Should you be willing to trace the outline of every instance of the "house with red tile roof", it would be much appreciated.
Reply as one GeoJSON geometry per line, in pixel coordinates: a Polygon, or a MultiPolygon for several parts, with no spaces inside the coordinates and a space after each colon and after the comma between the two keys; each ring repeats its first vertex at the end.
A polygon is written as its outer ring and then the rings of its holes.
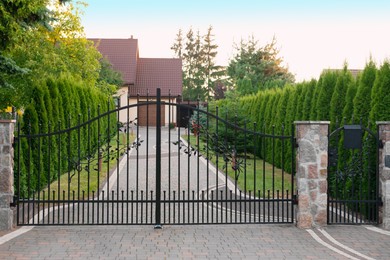
{"type": "MultiPolygon", "coordinates": [[[[94,42],[96,48],[112,65],[114,69],[122,74],[124,85],[118,92],[121,106],[136,104],[156,99],[156,89],[161,88],[162,102],[175,103],[178,101],[178,97],[182,95],[182,63],[181,59],[171,58],[139,58],[138,40],[132,37],[128,39],[88,39],[94,42]]],[[[155,106],[139,106],[138,111],[135,109],[130,109],[129,114],[130,120],[135,119],[138,112],[138,121],[139,125],[146,125],[148,120],[150,125],[155,125],[155,106]]],[[[177,122],[177,115],[176,110],[167,106],[162,106],[161,110],[162,116],[162,125],[166,125],[177,122]]],[[[122,110],[120,114],[120,121],[127,122],[127,110],[122,110]]]]}

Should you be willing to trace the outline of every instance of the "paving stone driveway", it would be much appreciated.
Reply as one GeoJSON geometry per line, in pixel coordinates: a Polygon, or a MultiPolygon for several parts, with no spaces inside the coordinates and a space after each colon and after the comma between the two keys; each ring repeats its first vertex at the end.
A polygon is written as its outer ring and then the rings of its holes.
{"type": "MultiPolygon", "coordinates": [[[[189,226],[165,226],[160,230],[156,230],[151,226],[74,226],[52,227],[36,227],[22,235],[0,245],[0,259],[146,259],[349,259],[390,259],[390,234],[381,234],[360,226],[332,226],[325,229],[338,242],[363,254],[365,258],[352,253],[322,237],[325,242],[347,255],[342,255],[317,242],[306,230],[301,230],[292,225],[217,225],[189,226]]],[[[315,230],[316,235],[321,236],[320,231],[315,230]]]]}

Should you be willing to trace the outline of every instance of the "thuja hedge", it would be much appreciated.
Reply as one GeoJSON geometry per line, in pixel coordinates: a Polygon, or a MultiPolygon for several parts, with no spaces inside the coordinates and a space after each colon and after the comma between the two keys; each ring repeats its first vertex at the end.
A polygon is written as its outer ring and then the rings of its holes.
{"type": "MultiPolygon", "coordinates": [[[[281,135],[292,135],[292,125],[294,121],[331,121],[331,132],[341,123],[357,123],[362,122],[365,126],[375,130],[375,121],[383,121],[390,120],[390,67],[389,62],[384,62],[379,68],[371,61],[366,64],[365,68],[355,79],[346,66],[341,71],[325,70],[318,80],[307,81],[277,89],[272,89],[259,92],[255,95],[246,96],[236,100],[223,100],[210,104],[210,108],[218,106],[230,111],[225,113],[229,115],[238,115],[236,122],[244,122],[248,125],[256,123],[257,131],[270,134],[281,135]]],[[[271,151],[272,142],[267,142],[265,150],[257,149],[257,154],[269,162],[273,162],[276,166],[281,167],[283,158],[285,171],[291,172],[291,142],[284,143],[284,152],[280,141],[276,140],[274,157],[271,151]]],[[[247,142],[257,141],[248,139],[247,142]]],[[[255,144],[249,143],[249,147],[255,144]]],[[[219,134],[223,136],[223,131],[219,134]]]]}
{"type": "Polygon", "coordinates": [[[77,126],[114,108],[113,99],[104,94],[94,87],[87,86],[70,78],[63,77],[58,79],[50,79],[42,83],[31,86],[31,100],[24,110],[22,116],[18,119],[20,128],[20,135],[35,136],[31,138],[20,137],[20,157],[19,162],[15,164],[16,172],[20,171],[20,175],[15,175],[16,189],[20,181],[20,191],[16,190],[22,196],[31,196],[33,191],[38,191],[56,179],[60,175],[77,167],[79,161],[92,156],[97,152],[98,140],[107,139],[107,133],[114,134],[116,126],[115,115],[95,120],[90,124],[78,129],[77,126]],[[65,130],[73,127],[77,128],[69,132],[65,130]],[[38,139],[37,135],[46,135],[38,139]],[[107,130],[110,121],[110,131],[107,130]],[[100,130],[100,137],[98,131],[98,123],[100,130]]]}

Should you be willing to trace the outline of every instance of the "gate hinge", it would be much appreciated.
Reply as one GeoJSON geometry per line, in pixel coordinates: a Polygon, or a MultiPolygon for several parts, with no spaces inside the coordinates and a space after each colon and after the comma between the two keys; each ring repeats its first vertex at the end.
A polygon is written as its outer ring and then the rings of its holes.
{"type": "Polygon", "coordinates": [[[17,196],[13,196],[13,200],[10,204],[10,207],[16,207],[18,203],[18,201],[17,196]]]}
{"type": "Polygon", "coordinates": [[[379,207],[382,207],[384,203],[383,202],[382,197],[378,197],[378,202],[377,203],[379,207]]]}
{"type": "Polygon", "coordinates": [[[299,145],[297,141],[297,138],[294,138],[294,145],[296,149],[297,147],[298,149],[299,145]]]}
{"type": "Polygon", "coordinates": [[[384,142],[383,141],[379,139],[378,142],[378,147],[379,149],[383,149],[384,147],[384,142]]]}
{"type": "Polygon", "coordinates": [[[292,204],[294,205],[298,205],[298,196],[297,195],[293,195],[292,198],[292,204]]]}

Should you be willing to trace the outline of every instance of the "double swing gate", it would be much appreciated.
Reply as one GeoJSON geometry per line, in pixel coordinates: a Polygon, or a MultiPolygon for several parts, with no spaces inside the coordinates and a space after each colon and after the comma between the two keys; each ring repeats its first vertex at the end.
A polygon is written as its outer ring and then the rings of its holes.
{"type": "Polygon", "coordinates": [[[65,130],[49,125],[45,134],[40,131],[33,133],[27,122],[24,127],[19,124],[18,131],[15,141],[15,182],[18,225],[70,225],[149,224],[158,227],[165,224],[221,224],[244,223],[293,223],[294,179],[294,147],[293,128],[287,136],[282,128],[278,136],[273,128],[271,135],[259,132],[257,125],[238,121],[237,117],[216,108],[212,113],[208,108],[194,108],[184,103],[164,102],[158,88],[156,101],[141,102],[138,95],[137,103],[113,108],[109,103],[105,112],[98,111],[93,119],[89,110],[84,123],[78,116],[78,123],[73,127],[70,119],[65,130]],[[186,117],[188,124],[185,128],[174,125],[179,117],[186,117]],[[139,124],[140,111],[146,111],[144,125],[139,124]],[[186,108],[188,113],[177,113],[180,108],[186,108]]]}

